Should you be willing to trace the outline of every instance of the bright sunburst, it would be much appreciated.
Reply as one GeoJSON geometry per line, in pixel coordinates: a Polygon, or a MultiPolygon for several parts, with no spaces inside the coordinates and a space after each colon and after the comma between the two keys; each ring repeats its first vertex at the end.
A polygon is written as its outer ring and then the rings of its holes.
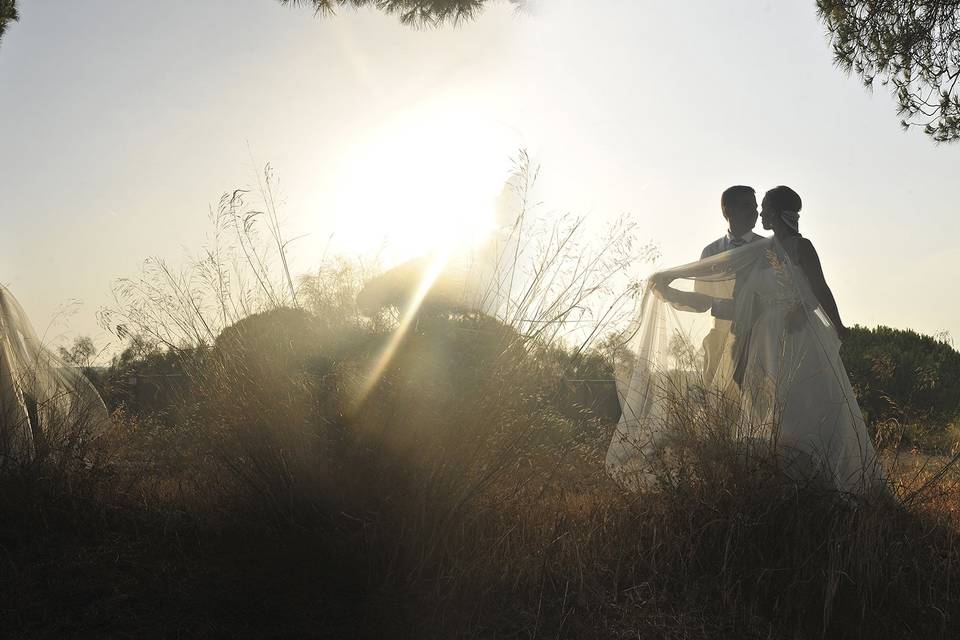
{"type": "Polygon", "coordinates": [[[391,264],[438,249],[444,249],[472,242],[489,232],[495,224],[495,203],[509,172],[511,156],[516,150],[516,139],[506,127],[491,124],[475,113],[434,109],[417,111],[390,122],[360,141],[345,162],[336,187],[335,205],[337,245],[351,252],[370,253],[383,249],[384,262],[391,264]]]}

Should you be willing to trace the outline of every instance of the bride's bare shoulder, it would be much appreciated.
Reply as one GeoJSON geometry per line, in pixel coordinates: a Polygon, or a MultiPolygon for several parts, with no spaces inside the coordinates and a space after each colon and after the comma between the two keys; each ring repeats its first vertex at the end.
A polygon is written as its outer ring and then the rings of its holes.
{"type": "Polygon", "coordinates": [[[816,250],[812,242],[808,239],[802,236],[797,235],[778,239],[781,244],[793,260],[802,260],[806,257],[816,256],[816,250]]]}

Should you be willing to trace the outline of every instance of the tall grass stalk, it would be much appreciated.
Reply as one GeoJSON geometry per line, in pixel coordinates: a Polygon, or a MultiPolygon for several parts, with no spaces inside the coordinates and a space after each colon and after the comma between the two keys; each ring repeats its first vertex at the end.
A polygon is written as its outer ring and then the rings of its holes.
{"type": "MultiPolygon", "coordinates": [[[[179,440],[158,438],[158,448],[175,446],[196,480],[172,503],[218,505],[225,527],[309,531],[295,552],[307,558],[317,546],[349,561],[349,573],[317,575],[317,579],[360,586],[370,619],[356,622],[363,632],[418,637],[635,637],[686,638],[957,637],[960,621],[956,528],[960,494],[922,490],[906,503],[881,494],[853,503],[785,478],[770,458],[745,453],[736,431],[737,411],[700,409],[685,402],[673,406],[674,454],[653,489],[627,493],[607,477],[602,463],[614,426],[564,392],[563,378],[611,376],[605,333],[618,329],[630,310],[629,269],[652,250],[634,245],[628,225],[616,227],[596,246],[586,241],[583,220],[566,218],[559,223],[537,214],[531,193],[537,171],[523,154],[515,182],[521,204],[489,291],[500,301],[491,315],[423,309],[364,402],[355,404],[371,364],[391,337],[389,319],[363,319],[352,302],[363,279],[359,269],[331,264],[293,290],[281,256],[288,246],[276,234],[265,244],[257,234],[258,214],[241,206],[243,193],[225,195],[214,218],[217,234],[204,254],[180,273],[153,261],[141,277],[119,283],[117,307],[103,317],[184,355],[189,385],[178,402],[179,440]],[[621,279],[625,293],[607,296],[621,279]]],[[[956,480],[952,467],[938,477],[899,478],[902,496],[929,481],[941,488],[956,480]]]]}

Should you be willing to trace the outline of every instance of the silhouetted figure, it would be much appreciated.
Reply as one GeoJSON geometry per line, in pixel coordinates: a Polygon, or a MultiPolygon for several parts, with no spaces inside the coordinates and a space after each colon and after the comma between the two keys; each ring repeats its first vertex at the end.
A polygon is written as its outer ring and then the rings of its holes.
{"type": "MultiPolygon", "coordinates": [[[[728,227],[727,233],[704,248],[701,254],[701,260],[744,245],[763,237],[753,232],[758,218],[758,208],[754,188],[743,185],[736,185],[728,188],[721,194],[721,210],[728,227]]],[[[704,377],[707,383],[713,380],[722,362],[730,329],[730,321],[714,315],[714,327],[704,339],[702,344],[704,352],[704,377]]],[[[727,282],[709,282],[697,280],[695,284],[695,291],[716,298],[728,298],[733,296],[732,285],[727,282]]]]}
{"type": "Polygon", "coordinates": [[[764,229],[773,231],[774,235],[787,252],[794,263],[801,268],[813,292],[841,339],[845,337],[849,331],[842,322],[833,294],[826,282],[822,270],[818,254],[811,241],[803,237],[799,231],[799,213],[802,207],[801,197],[788,186],[779,186],[766,192],[762,202],[761,220],[764,229]]]}
{"type": "Polygon", "coordinates": [[[761,238],[761,236],[753,232],[758,218],[758,208],[754,189],[748,186],[736,185],[728,188],[721,194],[721,210],[729,228],[725,235],[706,246],[701,253],[701,260],[717,254],[743,245],[761,238]]]}
{"type": "MultiPolygon", "coordinates": [[[[741,317],[733,324],[738,296],[747,279],[738,278],[721,282],[695,281],[695,292],[687,292],[673,289],[661,278],[655,278],[655,288],[669,302],[675,306],[697,312],[711,311],[716,325],[704,341],[706,367],[704,378],[710,383],[717,370],[717,362],[723,358],[728,333],[737,343],[749,345],[751,329],[762,311],[762,304],[752,304],[752,314],[746,318],[741,317]]],[[[795,265],[801,270],[824,313],[841,339],[848,333],[840,318],[835,300],[823,274],[818,255],[812,243],[799,233],[799,212],[803,205],[800,197],[792,188],[782,185],[767,191],[762,202],[761,220],[764,229],[774,231],[774,236],[795,265]]],[[[750,187],[744,187],[750,190],[751,197],[742,199],[741,204],[733,215],[737,217],[741,229],[746,225],[756,221],[756,205],[750,187]],[[749,213],[752,199],[753,213],[749,213]]],[[[742,385],[745,365],[748,354],[746,348],[737,348],[736,342],[729,351],[735,354],[733,378],[738,385],[742,385]]],[[[799,310],[787,315],[787,328],[792,331],[800,320],[799,310]]],[[[736,248],[730,240],[728,250],[741,247],[763,237],[747,240],[743,236],[736,248]]],[[[722,250],[724,237],[705,248],[704,253],[712,248],[722,250]]]]}
{"type": "Polygon", "coordinates": [[[801,199],[794,190],[782,185],[765,193],[761,215],[764,228],[775,232],[772,237],[755,240],[691,263],[652,274],[629,349],[637,354],[632,371],[618,374],[618,387],[624,411],[606,460],[612,474],[630,486],[648,486],[652,477],[648,460],[670,460],[675,408],[701,402],[706,413],[714,410],[711,398],[736,398],[734,420],[726,422],[733,435],[764,450],[775,450],[787,476],[854,493],[864,492],[883,480],[876,453],[839,353],[841,336],[846,333],[831,291],[827,286],[815,248],[799,231],[801,199]],[[698,359],[693,348],[696,324],[686,323],[675,311],[710,313],[718,319],[714,328],[728,326],[730,335],[722,335],[724,368],[705,385],[697,378],[698,359]],[[709,295],[697,283],[726,285],[729,296],[709,295]],[[696,291],[685,291],[669,286],[675,280],[693,281],[696,291]]]}

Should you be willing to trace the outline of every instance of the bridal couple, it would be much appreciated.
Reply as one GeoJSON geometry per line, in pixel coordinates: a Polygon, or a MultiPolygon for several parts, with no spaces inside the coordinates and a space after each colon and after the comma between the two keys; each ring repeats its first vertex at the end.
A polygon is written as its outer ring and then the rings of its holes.
{"type": "Polygon", "coordinates": [[[736,407],[730,418],[733,437],[767,445],[789,476],[852,493],[862,493],[882,479],[876,453],[839,354],[840,342],[847,332],[824,276],[815,246],[800,233],[801,196],[783,185],[767,191],[759,208],[753,188],[735,185],[722,193],[721,208],[728,225],[728,234],[705,247],[699,261],[653,274],[645,287],[640,312],[630,332],[630,361],[617,372],[617,385],[623,411],[607,456],[608,470],[625,485],[638,488],[656,483],[656,463],[669,457],[679,402],[706,410],[711,402],[736,407]],[[765,238],[753,232],[758,216],[771,236],[765,238]]]}

